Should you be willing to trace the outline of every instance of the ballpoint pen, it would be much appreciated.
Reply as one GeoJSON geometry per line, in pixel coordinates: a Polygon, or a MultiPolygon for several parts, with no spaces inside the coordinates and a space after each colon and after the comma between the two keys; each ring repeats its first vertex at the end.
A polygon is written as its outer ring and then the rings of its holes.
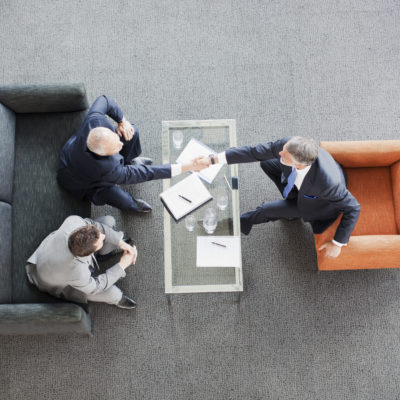
{"type": "Polygon", "coordinates": [[[226,248],[227,246],[213,241],[211,243],[216,245],[219,246],[226,248]]]}
{"type": "Polygon", "coordinates": [[[178,194],[179,197],[190,203],[192,203],[192,201],[191,200],[187,198],[182,195],[178,194]]]}

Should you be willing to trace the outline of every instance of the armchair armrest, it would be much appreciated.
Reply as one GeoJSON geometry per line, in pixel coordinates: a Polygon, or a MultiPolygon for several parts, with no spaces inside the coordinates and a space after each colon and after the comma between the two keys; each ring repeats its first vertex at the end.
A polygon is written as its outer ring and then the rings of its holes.
{"type": "Polygon", "coordinates": [[[4,304],[0,305],[0,335],[31,335],[54,334],[64,335],[68,334],[91,335],[91,320],[89,315],[79,305],[72,303],[56,303],[34,304],[4,304]]]}
{"type": "Polygon", "coordinates": [[[318,251],[320,244],[316,242],[316,247],[318,262],[318,270],[343,270],[366,269],[395,268],[400,268],[400,235],[367,235],[363,236],[351,236],[347,246],[343,247],[340,256],[334,259],[329,259],[325,257],[325,252],[318,251]]]}
{"type": "Polygon", "coordinates": [[[79,111],[87,109],[88,105],[84,84],[80,83],[78,84],[59,84],[37,85],[14,85],[0,86],[0,102],[17,113],[30,113],[65,112],[79,111]]]}
{"type": "Polygon", "coordinates": [[[400,159],[400,140],[381,140],[377,141],[324,141],[320,142],[320,146],[330,153],[337,162],[346,168],[375,167],[383,167],[391,165],[400,159]]]}

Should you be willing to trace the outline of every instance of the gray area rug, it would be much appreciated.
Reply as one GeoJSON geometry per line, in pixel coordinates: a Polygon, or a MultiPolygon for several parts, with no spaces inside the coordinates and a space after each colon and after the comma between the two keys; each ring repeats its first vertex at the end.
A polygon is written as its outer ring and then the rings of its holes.
{"type": "MultiPolygon", "coordinates": [[[[103,93],[114,97],[127,117],[139,126],[144,153],[161,163],[161,120],[232,118],[237,120],[238,145],[256,144],[296,133],[320,140],[399,139],[400,93],[400,3],[394,0],[282,1],[171,1],[102,1],[34,2],[0,0],[0,83],[85,82],[90,102],[103,93]]],[[[277,222],[259,226],[242,240],[245,289],[238,304],[233,294],[175,295],[169,306],[164,294],[162,205],[156,198],[162,187],[161,181],[140,184],[129,190],[155,205],[151,216],[128,216],[108,207],[93,209],[93,215],[114,214],[119,226],[137,239],[139,254],[137,265],[130,269],[120,287],[138,301],[138,310],[130,312],[103,305],[93,305],[94,337],[0,337],[0,397],[6,399],[174,399],[400,399],[400,341],[399,294],[400,274],[398,270],[317,273],[311,229],[299,222],[277,222]]],[[[252,209],[262,201],[276,199],[279,194],[256,164],[239,166],[241,211],[252,209]]]]}

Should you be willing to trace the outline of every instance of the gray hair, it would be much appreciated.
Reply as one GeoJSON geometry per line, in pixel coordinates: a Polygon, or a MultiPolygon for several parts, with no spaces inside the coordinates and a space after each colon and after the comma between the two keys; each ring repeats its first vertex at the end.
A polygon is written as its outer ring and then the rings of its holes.
{"type": "Polygon", "coordinates": [[[317,159],[318,155],[318,145],[313,139],[299,136],[295,136],[288,141],[286,145],[286,150],[290,153],[293,158],[293,160],[297,163],[305,165],[310,165],[317,159]]]}
{"type": "Polygon", "coordinates": [[[87,139],[87,147],[88,147],[90,151],[99,155],[104,155],[106,152],[105,145],[107,141],[109,134],[108,130],[102,127],[96,127],[90,131],[88,136],[87,139]]]}

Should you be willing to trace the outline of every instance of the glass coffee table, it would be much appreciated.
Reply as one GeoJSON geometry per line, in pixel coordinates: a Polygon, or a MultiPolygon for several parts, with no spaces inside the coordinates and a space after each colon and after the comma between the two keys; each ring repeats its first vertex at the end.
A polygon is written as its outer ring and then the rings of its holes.
{"type": "MultiPolygon", "coordinates": [[[[206,208],[212,207],[217,210],[218,224],[213,236],[240,236],[239,193],[234,183],[232,190],[232,177],[237,183],[238,170],[237,165],[224,165],[212,183],[202,181],[213,196],[213,200],[191,213],[196,217],[195,230],[191,232],[186,229],[184,218],[178,222],[173,219],[165,208],[164,211],[164,251],[165,273],[165,294],[182,293],[221,292],[243,292],[243,279],[240,259],[240,267],[196,267],[197,236],[207,236],[202,222],[206,208]],[[225,193],[228,197],[228,207],[223,210],[218,209],[216,204],[217,194],[225,193]]],[[[236,145],[236,125],[235,120],[199,120],[177,121],[162,121],[162,127],[163,163],[174,163],[191,138],[195,138],[211,148],[218,153],[236,145]],[[182,131],[183,141],[180,149],[175,148],[173,134],[177,131],[182,131]]],[[[163,191],[188,176],[190,172],[163,180],[163,191]]]]}

